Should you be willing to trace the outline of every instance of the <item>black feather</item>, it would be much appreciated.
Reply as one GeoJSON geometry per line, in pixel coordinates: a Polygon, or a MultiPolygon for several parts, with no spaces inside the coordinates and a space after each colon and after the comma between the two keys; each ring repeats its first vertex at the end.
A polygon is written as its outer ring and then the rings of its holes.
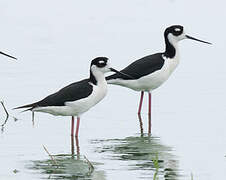
{"type": "Polygon", "coordinates": [[[117,73],[106,77],[106,80],[116,79],[133,80],[138,79],[142,77],[152,73],[156,71],[161,69],[164,64],[164,60],[162,56],[164,54],[162,53],[158,53],[156,54],[150,55],[142,58],[132,63],[128,66],[119,72],[122,72],[134,78],[127,77],[117,73]]]}
{"type": "Polygon", "coordinates": [[[34,103],[14,108],[15,109],[26,108],[30,108],[27,110],[31,110],[36,107],[56,106],[64,106],[65,104],[65,102],[75,101],[80,99],[85,98],[91,94],[93,89],[93,87],[90,83],[90,80],[88,79],[84,79],[84,80],[77,82],[71,84],[63,88],[57,92],[48,96],[42,100],[34,103]]]}

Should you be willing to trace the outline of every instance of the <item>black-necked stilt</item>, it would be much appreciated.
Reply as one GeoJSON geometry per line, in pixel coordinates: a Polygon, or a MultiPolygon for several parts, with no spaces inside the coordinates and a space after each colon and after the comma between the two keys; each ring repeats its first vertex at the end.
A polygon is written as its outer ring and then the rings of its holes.
{"type": "Polygon", "coordinates": [[[14,57],[5,53],[0,51],[0,55],[1,54],[14,59],[18,59],[14,57]]]}
{"type": "Polygon", "coordinates": [[[86,79],[74,83],[67,86],[55,93],[48,96],[42,100],[34,103],[22,106],[16,108],[14,109],[25,108],[29,108],[26,110],[49,113],[53,115],[68,116],[72,116],[71,136],[73,136],[74,132],[74,116],[77,116],[77,120],[76,137],[78,136],[79,125],[80,121],[80,116],[85,112],[95,105],[104,98],[107,92],[107,83],[105,78],[104,73],[111,71],[118,73],[123,74],[112,68],[110,66],[108,62],[108,58],[104,57],[98,57],[91,61],[90,72],[90,78],[86,79]]]}
{"type": "Polygon", "coordinates": [[[140,103],[139,104],[138,114],[140,114],[142,105],[144,92],[148,92],[149,98],[149,103],[148,114],[151,115],[151,91],[159,87],[162,83],[166,81],[177,66],[179,62],[178,42],[184,39],[190,39],[209,44],[211,43],[197,39],[193,37],[186,35],[183,26],[178,25],[174,25],[167,28],[164,33],[165,43],[166,48],[164,53],[158,53],[144,57],[132,63],[128,66],[119,72],[124,73],[133,77],[133,78],[122,76],[119,74],[114,74],[110,76],[106,77],[108,84],[113,84],[123,86],[132,89],[136,91],[141,91],[140,103]]]}

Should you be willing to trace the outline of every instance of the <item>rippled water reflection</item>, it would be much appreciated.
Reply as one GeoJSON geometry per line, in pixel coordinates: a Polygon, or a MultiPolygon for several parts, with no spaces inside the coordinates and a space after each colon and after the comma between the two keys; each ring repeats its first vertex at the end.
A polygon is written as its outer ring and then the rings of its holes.
{"type": "Polygon", "coordinates": [[[139,171],[139,178],[149,178],[153,179],[154,175],[156,174],[158,178],[168,180],[173,179],[178,179],[179,175],[178,162],[177,157],[173,155],[172,148],[161,144],[159,137],[154,137],[146,135],[142,136],[135,136],[127,137],[123,139],[117,139],[95,140],[90,141],[95,147],[95,153],[102,153],[103,159],[108,159],[113,161],[117,161],[118,166],[115,170],[120,170],[124,169],[132,171],[139,171]],[[126,161],[128,164],[122,163],[126,161]]]}
{"type": "Polygon", "coordinates": [[[80,154],[80,148],[78,139],[71,138],[71,154],[60,154],[52,156],[54,161],[50,158],[49,159],[30,161],[26,167],[34,173],[37,174],[41,174],[43,179],[76,179],[105,180],[106,178],[105,173],[111,171],[125,171],[136,172],[138,179],[154,179],[175,180],[180,179],[181,173],[178,167],[178,162],[177,158],[173,153],[172,148],[161,144],[160,138],[150,136],[146,134],[128,137],[121,139],[97,139],[89,141],[95,151],[92,153],[100,155],[98,162],[93,162],[92,159],[88,160],[85,156],[80,154]],[[117,166],[111,166],[108,168],[107,164],[117,164],[117,166]]]}
{"type": "Polygon", "coordinates": [[[80,160],[74,159],[74,156],[68,155],[55,155],[54,158],[57,164],[58,165],[53,164],[52,160],[51,159],[36,161],[32,161],[33,165],[32,163],[28,168],[34,170],[43,174],[50,175],[45,177],[44,179],[76,179],[80,178],[87,179],[91,179],[90,177],[92,173],[92,172],[88,164],[85,160],[86,159],[78,159],[80,160]]]}
{"type": "MultiPolygon", "coordinates": [[[[92,163],[83,155],[80,155],[80,150],[78,138],[75,138],[75,142],[73,136],[71,139],[71,154],[65,154],[51,155],[51,159],[39,160],[31,161],[26,167],[31,170],[32,170],[32,174],[33,173],[43,174],[42,179],[64,179],[77,180],[81,179],[92,180],[98,179],[96,180],[105,180],[105,176],[103,171],[95,171],[94,173],[94,167],[92,163]],[[75,146],[76,148],[76,154],[75,151],[75,146]],[[73,143],[76,142],[76,144],[73,143]]],[[[93,163],[96,165],[99,163],[93,163]]],[[[49,153],[47,149],[47,153],[49,153]]]]}

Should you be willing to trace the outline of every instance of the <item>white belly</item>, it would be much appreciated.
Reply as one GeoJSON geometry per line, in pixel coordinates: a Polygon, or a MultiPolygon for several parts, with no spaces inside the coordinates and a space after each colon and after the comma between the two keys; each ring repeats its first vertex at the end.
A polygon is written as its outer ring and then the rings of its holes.
{"type": "Polygon", "coordinates": [[[33,111],[50,113],[50,114],[54,115],[69,116],[79,116],[83,113],[87,111],[92,107],[95,105],[105,97],[107,92],[107,87],[106,80],[105,82],[97,86],[94,85],[92,94],[86,98],[81,99],[76,101],[65,102],[65,106],[54,106],[38,107],[33,109],[33,111]]]}
{"type": "Polygon", "coordinates": [[[131,80],[115,79],[108,81],[109,84],[114,84],[130,88],[137,91],[151,91],[157,88],[163,84],[169,77],[175,69],[177,66],[179,62],[179,59],[177,55],[174,59],[163,58],[165,59],[165,61],[163,67],[159,70],[158,70],[151,74],[147,75],[135,80],[131,80]]]}

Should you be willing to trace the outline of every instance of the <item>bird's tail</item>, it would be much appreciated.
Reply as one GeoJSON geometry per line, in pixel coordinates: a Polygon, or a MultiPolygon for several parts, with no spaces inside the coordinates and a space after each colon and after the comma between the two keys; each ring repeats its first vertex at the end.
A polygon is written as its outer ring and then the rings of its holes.
{"type": "Polygon", "coordinates": [[[23,112],[31,110],[37,106],[37,102],[35,103],[29,104],[17,107],[13,108],[13,110],[17,109],[28,108],[25,110],[21,112],[23,112]]]}

